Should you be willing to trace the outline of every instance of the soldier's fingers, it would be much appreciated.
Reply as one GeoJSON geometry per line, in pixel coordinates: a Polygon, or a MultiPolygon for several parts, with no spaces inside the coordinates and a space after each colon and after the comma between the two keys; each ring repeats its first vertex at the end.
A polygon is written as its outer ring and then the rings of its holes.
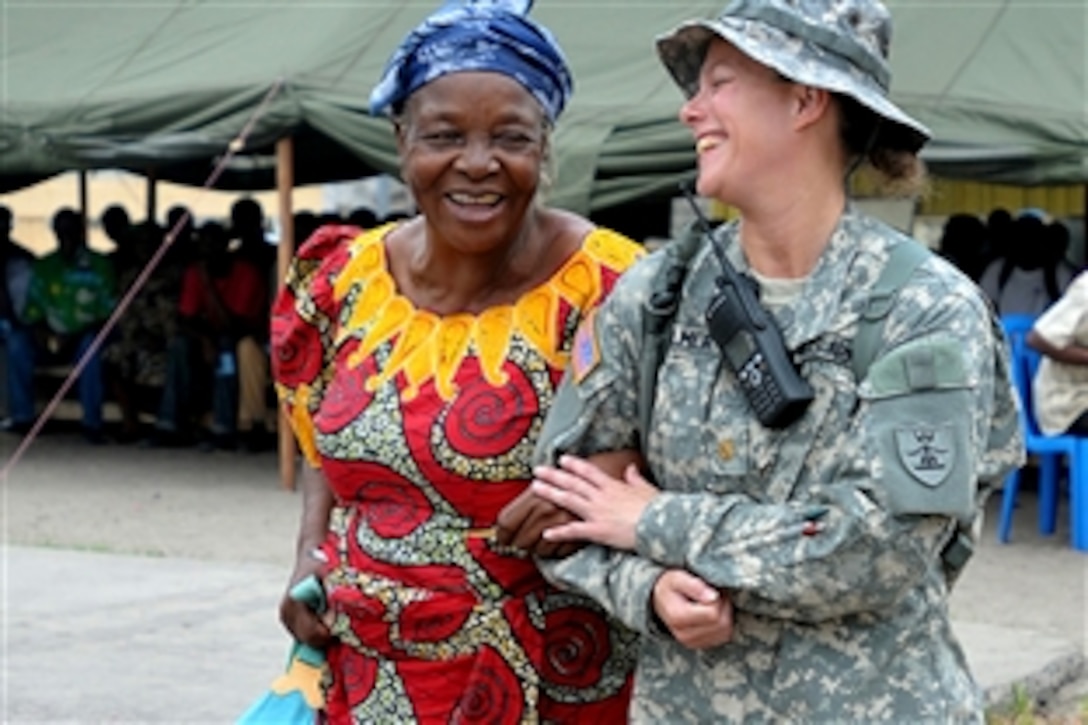
{"type": "Polygon", "coordinates": [[[672,606],[671,621],[676,628],[688,630],[715,627],[719,621],[719,613],[716,607],[692,602],[688,600],[679,600],[672,606]]]}
{"type": "Polygon", "coordinates": [[[726,643],[732,639],[733,631],[733,624],[732,617],[720,619],[713,623],[690,627],[685,630],[683,643],[687,646],[694,648],[704,648],[718,646],[726,643]]]}
{"type": "Polygon", "coordinates": [[[575,475],[587,483],[599,488],[613,484],[617,480],[594,464],[584,459],[570,455],[564,455],[559,458],[561,468],[575,475]]]}
{"type": "Polygon", "coordinates": [[[561,469],[548,466],[539,466],[534,469],[534,478],[539,481],[543,481],[553,486],[584,497],[592,496],[596,489],[596,485],[577,474],[561,469]]]}
{"type": "Polygon", "coordinates": [[[692,601],[707,604],[718,602],[720,597],[718,590],[708,584],[699,577],[687,571],[678,569],[669,571],[663,578],[662,585],[692,601]]]}
{"type": "Polygon", "coordinates": [[[561,543],[598,540],[594,537],[596,527],[584,521],[573,521],[573,522],[552,527],[545,529],[543,533],[543,540],[554,543],[561,543]]]}
{"type": "Polygon", "coordinates": [[[557,485],[554,478],[547,480],[538,478],[530,485],[534,493],[543,499],[569,511],[580,518],[585,518],[589,506],[589,502],[583,492],[576,488],[569,488],[565,485],[557,485]]]}

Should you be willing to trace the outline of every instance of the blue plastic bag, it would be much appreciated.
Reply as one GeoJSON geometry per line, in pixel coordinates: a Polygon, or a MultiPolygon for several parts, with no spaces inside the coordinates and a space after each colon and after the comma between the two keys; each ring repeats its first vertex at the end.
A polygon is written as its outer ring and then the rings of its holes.
{"type": "MultiPolygon", "coordinates": [[[[289,654],[285,673],[274,680],[266,694],[256,700],[237,721],[237,725],[312,725],[315,721],[317,711],[323,707],[323,696],[320,684],[326,663],[324,652],[296,641],[292,646],[289,654]]],[[[325,610],[324,593],[320,583],[315,576],[310,576],[297,584],[289,593],[291,597],[306,604],[319,613],[325,610]]]]}

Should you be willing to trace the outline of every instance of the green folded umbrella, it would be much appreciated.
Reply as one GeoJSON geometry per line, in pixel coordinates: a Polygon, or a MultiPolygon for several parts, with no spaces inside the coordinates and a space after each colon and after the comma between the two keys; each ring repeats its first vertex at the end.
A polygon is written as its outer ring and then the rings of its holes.
{"type": "MultiPolygon", "coordinates": [[[[284,673],[274,680],[267,693],[257,699],[237,721],[237,725],[272,725],[311,724],[315,722],[316,712],[324,705],[320,683],[326,663],[324,652],[296,640],[291,647],[284,673]]],[[[317,612],[322,613],[326,606],[323,588],[316,576],[311,575],[294,586],[289,593],[290,598],[303,602],[317,612]]]]}

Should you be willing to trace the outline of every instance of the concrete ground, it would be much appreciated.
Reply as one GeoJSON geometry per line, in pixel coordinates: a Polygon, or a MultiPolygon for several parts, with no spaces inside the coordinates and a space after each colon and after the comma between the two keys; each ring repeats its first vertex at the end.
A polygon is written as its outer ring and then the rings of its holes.
{"type": "MultiPolygon", "coordinates": [[[[0,486],[0,520],[4,544],[0,564],[0,722],[160,722],[231,723],[265,689],[281,668],[289,644],[276,619],[276,608],[292,558],[300,496],[279,488],[275,453],[252,455],[115,446],[90,447],[74,436],[50,433],[34,443],[23,461],[0,486]]],[[[1084,675],[1087,556],[1068,547],[1068,509],[1063,506],[1059,533],[1045,538],[1035,532],[1034,499],[1028,492],[1018,510],[1011,545],[995,542],[996,500],[982,547],[956,588],[951,604],[954,623],[977,677],[994,705],[1009,702],[1015,685],[1044,702],[1038,710],[1076,718],[1088,693],[1084,675]]],[[[0,434],[0,460],[10,454],[17,439],[0,434]]]]}

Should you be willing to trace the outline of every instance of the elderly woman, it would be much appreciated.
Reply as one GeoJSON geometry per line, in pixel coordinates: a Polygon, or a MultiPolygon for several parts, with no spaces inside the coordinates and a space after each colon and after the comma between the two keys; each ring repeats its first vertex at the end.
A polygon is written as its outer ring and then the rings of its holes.
{"type": "Polygon", "coordinates": [[[636,636],[614,625],[589,599],[557,591],[543,580],[526,550],[498,544],[491,535],[499,510],[529,487],[532,451],[569,354],[573,331],[641,252],[634,242],[576,216],[540,205],[542,179],[551,153],[550,132],[572,89],[568,68],[551,34],[526,16],[529,2],[449,3],[407,35],[371,96],[371,110],[391,115],[404,178],[421,212],[417,217],[364,232],[352,227],[325,227],[301,248],[273,314],[273,357],[277,386],[309,464],[293,585],[315,571],[321,576],[329,609],[324,619],[287,596],[281,607],[282,620],[298,640],[326,648],[325,715],[330,722],[619,722],[626,714],[636,636]]]}
{"type": "Polygon", "coordinates": [[[715,20],[690,21],[657,41],[663,63],[688,97],[679,115],[696,139],[699,193],[738,208],[740,220],[690,237],[634,266],[582,331],[596,355],[572,361],[572,374],[547,419],[541,458],[558,465],[538,467],[532,491],[583,519],[546,530],[546,540],[598,542],[546,567],[548,577],[596,599],[643,635],[631,719],[641,722],[981,722],[983,702],[949,622],[947,602],[950,583],[968,555],[987,487],[1023,458],[1001,331],[976,287],[951,265],[848,203],[845,180],[863,160],[895,182],[911,182],[921,174],[916,156],[928,131],[888,100],[890,15],[877,0],[736,0],[715,20]],[[647,430],[640,430],[638,383],[647,303],[659,272],[680,246],[693,246],[660,369],[647,430]],[[641,438],[654,485],[631,467],[622,481],[604,474],[578,456],[634,446],[641,438]],[[812,394],[794,396],[791,406],[765,406],[771,360],[779,382],[798,375],[812,394]],[[760,296],[738,307],[721,279],[724,259],[744,274],[760,296]]]}

